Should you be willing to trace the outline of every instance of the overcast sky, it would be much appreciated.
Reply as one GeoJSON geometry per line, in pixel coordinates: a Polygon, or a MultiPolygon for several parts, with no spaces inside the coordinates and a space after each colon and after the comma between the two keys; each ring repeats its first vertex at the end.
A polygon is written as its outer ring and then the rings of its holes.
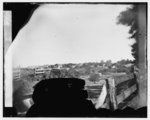
{"type": "Polygon", "coordinates": [[[38,8],[33,14],[31,18],[27,24],[21,29],[16,38],[12,46],[13,58],[13,66],[19,66],[17,65],[23,66],[42,65],[46,64],[67,63],[72,63],[95,62],[99,62],[102,60],[106,60],[110,59],[114,62],[123,59],[134,59],[131,55],[131,49],[130,45],[134,42],[128,39],[129,35],[128,32],[130,28],[122,25],[116,25],[117,17],[121,11],[125,10],[129,6],[125,5],[105,5],[101,4],[97,5],[92,5],[86,4],[88,5],[67,4],[59,5],[50,4],[48,5],[44,5],[38,8]]]}

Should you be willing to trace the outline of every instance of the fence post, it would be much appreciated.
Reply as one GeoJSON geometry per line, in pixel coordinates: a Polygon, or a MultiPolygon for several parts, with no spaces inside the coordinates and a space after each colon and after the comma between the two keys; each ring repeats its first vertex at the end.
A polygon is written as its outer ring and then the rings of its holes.
{"type": "Polygon", "coordinates": [[[116,110],[117,108],[116,94],[116,91],[114,78],[109,78],[107,79],[108,83],[108,90],[110,101],[110,107],[112,110],[116,110]]]}
{"type": "Polygon", "coordinates": [[[106,82],[105,80],[101,81],[103,82],[102,86],[102,90],[98,98],[97,102],[95,106],[96,109],[103,108],[104,106],[104,104],[107,98],[107,91],[108,93],[106,82]]]}

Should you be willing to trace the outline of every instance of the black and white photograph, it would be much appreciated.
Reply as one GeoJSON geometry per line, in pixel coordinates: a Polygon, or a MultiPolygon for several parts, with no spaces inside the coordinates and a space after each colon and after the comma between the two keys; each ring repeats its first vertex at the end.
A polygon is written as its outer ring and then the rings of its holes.
{"type": "Polygon", "coordinates": [[[44,2],[40,2],[3,2],[3,22],[2,26],[3,30],[3,100],[3,118],[10,118],[16,117],[21,118],[37,118],[39,117],[60,118],[64,117],[71,118],[148,118],[148,112],[148,59],[147,55],[148,43],[147,31],[148,27],[148,2],[44,2]]]}

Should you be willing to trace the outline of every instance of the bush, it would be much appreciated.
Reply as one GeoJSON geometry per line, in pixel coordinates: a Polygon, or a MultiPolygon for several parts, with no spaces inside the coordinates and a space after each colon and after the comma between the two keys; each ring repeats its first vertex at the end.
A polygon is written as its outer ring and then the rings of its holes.
{"type": "Polygon", "coordinates": [[[89,79],[90,81],[95,83],[95,82],[99,81],[100,77],[99,74],[93,74],[91,75],[90,75],[89,79]]]}

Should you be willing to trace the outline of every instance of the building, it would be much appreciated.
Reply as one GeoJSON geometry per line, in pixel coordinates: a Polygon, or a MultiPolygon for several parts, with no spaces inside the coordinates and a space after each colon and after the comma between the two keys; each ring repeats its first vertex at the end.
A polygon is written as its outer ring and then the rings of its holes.
{"type": "Polygon", "coordinates": [[[34,73],[35,78],[39,79],[43,79],[44,75],[46,78],[47,74],[50,74],[51,68],[47,66],[41,66],[43,67],[39,67],[35,68],[34,73]]]}

